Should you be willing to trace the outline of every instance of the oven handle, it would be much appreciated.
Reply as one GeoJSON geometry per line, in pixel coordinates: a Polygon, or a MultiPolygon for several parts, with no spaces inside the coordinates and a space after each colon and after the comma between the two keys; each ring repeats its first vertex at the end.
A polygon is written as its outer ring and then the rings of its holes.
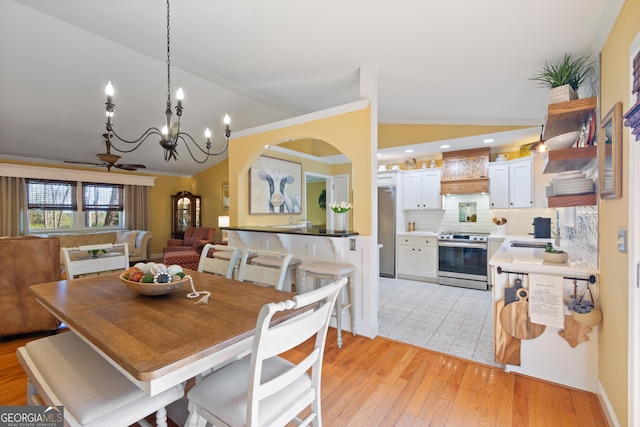
{"type": "Polygon", "coordinates": [[[473,243],[471,242],[454,242],[442,241],[438,241],[438,245],[440,246],[453,247],[476,248],[482,248],[486,249],[487,247],[486,243],[482,242],[473,243]]]}

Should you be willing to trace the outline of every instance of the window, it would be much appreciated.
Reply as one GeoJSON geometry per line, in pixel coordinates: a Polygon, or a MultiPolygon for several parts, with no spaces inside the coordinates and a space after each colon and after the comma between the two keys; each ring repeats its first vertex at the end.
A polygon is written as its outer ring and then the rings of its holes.
{"type": "Polygon", "coordinates": [[[119,226],[121,222],[121,214],[123,210],[123,195],[124,185],[93,183],[83,183],[83,207],[85,222],[85,227],[98,227],[119,226]]]}
{"type": "Polygon", "coordinates": [[[27,190],[30,230],[72,229],[93,228],[121,228],[124,208],[124,186],[116,184],[90,183],[80,183],[73,181],[60,181],[41,179],[27,179],[27,190]]]}
{"type": "Polygon", "coordinates": [[[74,212],[77,211],[77,182],[31,179],[27,179],[27,191],[30,229],[74,228],[74,212]]]}

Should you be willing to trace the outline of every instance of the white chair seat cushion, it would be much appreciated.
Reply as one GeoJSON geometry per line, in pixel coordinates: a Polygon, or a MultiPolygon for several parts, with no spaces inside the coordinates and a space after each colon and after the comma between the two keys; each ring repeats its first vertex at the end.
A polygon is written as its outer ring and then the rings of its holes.
{"type": "MultiPolygon", "coordinates": [[[[93,426],[92,422],[100,419],[99,425],[109,426],[120,425],[127,414],[149,414],[181,398],[184,394],[183,386],[176,386],[153,397],[149,396],[104,359],[104,358],[71,331],[30,342],[24,347],[44,380],[64,405],[66,410],[84,426],[93,426]],[[150,408],[146,412],[145,407],[150,408]]],[[[139,417],[131,421],[136,422],[139,417]]]]}
{"type": "Polygon", "coordinates": [[[356,269],[352,264],[315,261],[316,262],[305,263],[300,266],[299,269],[306,272],[311,273],[326,275],[339,276],[343,276],[351,273],[356,269]]]}
{"type": "MultiPolygon", "coordinates": [[[[247,394],[249,381],[250,363],[250,356],[245,358],[209,375],[188,392],[188,398],[199,406],[208,409],[224,422],[230,425],[245,425],[247,416],[247,394]]],[[[314,394],[310,377],[306,373],[285,389],[265,399],[260,403],[259,410],[261,420],[271,420],[281,414],[288,408],[295,406],[302,400],[312,402],[314,394]],[[300,398],[306,394],[307,398],[300,398]]],[[[281,374],[291,368],[293,364],[279,357],[274,357],[264,362],[261,381],[262,383],[281,374]]],[[[264,425],[271,424],[266,421],[264,425]]]]}
{"type": "MultiPolygon", "coordinates": [[[[282,264],[282,260],[276,257],[266,256],[256,256],[251,259],[251,263],[254,264],[272,267],[278,267],[282,264]]],[[[291,258],[289,263],[289,267],[296,265],[301,263],[301,260],[298,258],[291,258]]]]}

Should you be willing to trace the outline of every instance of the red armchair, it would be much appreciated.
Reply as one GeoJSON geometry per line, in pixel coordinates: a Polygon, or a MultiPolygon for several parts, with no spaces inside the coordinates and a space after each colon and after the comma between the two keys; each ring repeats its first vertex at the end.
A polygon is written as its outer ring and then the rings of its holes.
{"type": "Polygon", "coordinates": [[[194,250],[199,253],[201,253],[203,247],[209,243],[213,243],[215,228],[205,227],[189,227],[185,232],[183,239],[169,239],[166,246],[163,250],[163,252],[174,251],[185,251],[194,250]]]}

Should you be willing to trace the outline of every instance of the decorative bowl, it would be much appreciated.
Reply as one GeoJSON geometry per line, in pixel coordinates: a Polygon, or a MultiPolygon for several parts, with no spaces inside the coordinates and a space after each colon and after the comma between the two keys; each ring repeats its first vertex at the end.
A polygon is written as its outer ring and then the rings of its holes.
{"type": "Polygon", "coordinates": [[[164,295],[177,290],[185,284],[189,282],[189,278],[185,277],[179,281],[164,283],[147,283],[131,281],[123,278],[124,272],[119,277],[122,282],[130,289],[143,295],[152,296],[164,295]]]}
{"type": "Polygon", "coordinates": [[[558,135],[547,140],[543,143],[547,146],[548,150],[552,150],[563,149],[571,147],[578,139],[580,134],[578,131],[574,131],[559,135],[558,135]]]}
{"type": "Polygon", "coordinates": [[[545,262],[556,263],[566,263],[568,260],[568,253],[566,252],[555,253],[551,252],[543,252],[543,259],[545,262]]]}

